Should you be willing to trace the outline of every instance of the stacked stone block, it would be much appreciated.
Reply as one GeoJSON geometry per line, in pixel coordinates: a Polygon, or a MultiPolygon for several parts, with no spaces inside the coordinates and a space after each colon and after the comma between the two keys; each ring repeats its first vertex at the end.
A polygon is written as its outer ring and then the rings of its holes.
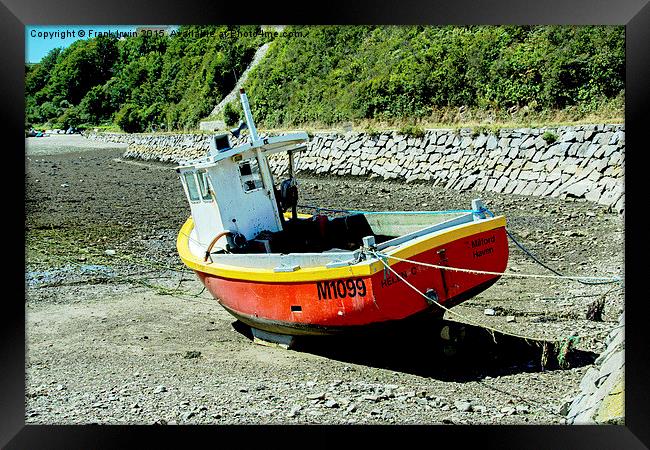
{"type": "Polygon", "coordinates": [[[567,424],[598,424],[602,423],[615,424],[624,424],[624,409],[625,328],[624,313],[620,319],[618,327],[614,328],[606,340],[606,348],[587,372],[580,383],[580,391],[570,405],[567,415],[567,424]]]}
{"type": "MultiPolygon", "coordinates": [[[[497,192],[506,194],[578,198],[605,205],[618,212],[624,211],[624,168],[625,140],[624,125],[607,125],[602,124],[541,128],[503,129],[493,133],[474,133],[471,129],[451,130],[442,129],[428,130],[420,137],[405,136],[393,131],[372,135],[360,133],[318,133],[313,136],[306,150],[296,157],[296,172],[327,175],[348,176],[427,182],[447,189],[497,192]]],[[[209,134],[135,134],[103,133],[87,135],[89,138],[129,144],[125,157],[172,162],[204,156],[209,148],[209,134]]],[[[274,174],[284,174],[288,167],[288,159],[283,155],[274,155],[270,158],[274,174]]]]}

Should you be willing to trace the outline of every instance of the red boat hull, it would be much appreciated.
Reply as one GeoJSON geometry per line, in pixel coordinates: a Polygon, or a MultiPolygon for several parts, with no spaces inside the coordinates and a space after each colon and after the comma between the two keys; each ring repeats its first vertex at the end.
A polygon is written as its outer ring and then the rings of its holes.
{"type": "MultiPolygon", "coordinates": [[[[296,335],[315,334],[330,334],[357,330],[380,324],[384,324],[430,313],[442,315],[445,311],[418,293],[386,268],[366,277],[354,277],[331,280],[300,282],[264,282],[226,278],[195,270],[207,289],[226,310],[243,322],[256,328],[277,333],[296,335]]],[[[507,237],[503,226],[451,241],[410,256],[409,260],[452,267],[495,272],[505,272],[508,258],[507,237]]],[[[499,275],[476,274],[428,267],[407,262],[396,262],[389,260],[391,267],[422,293],[428,292],[437,302],[449,308],[485,290],[499,279],[499,275]]]]}

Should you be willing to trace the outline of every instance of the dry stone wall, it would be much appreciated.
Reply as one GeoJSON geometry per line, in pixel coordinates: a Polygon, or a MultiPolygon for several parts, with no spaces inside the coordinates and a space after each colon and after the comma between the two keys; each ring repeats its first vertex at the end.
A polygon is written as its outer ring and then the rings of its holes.
{"type": "Polygon", "coordinates": [[[625,337],[625,321],[623,313],[619,321],[619,325],[613,329],[605,341],[606,349],[596,360],[594,366],[587,371],[580,384],[580,392],[569,406],[567,414],[567,424],[624,424],[625,337]]]}
{"type": "MultiPolygon", "coordinates": [[[[427,130],[422,137],[411,137],[389,132],[372,135],[360,133],[316,133],[305,150],[296,159],[296,171],[309,173],[429,182],[448,189],[486,191],[533,196],[572,197],[602,204],[617,212],[624,212],[624,169],[625,141],[624,124],[610,125],[600,124],[543,128],[503,129],[493,133],[474,133],[471,129],[451,130],[427,130]]],[[[206,155],[209,148],[209,134],[137,134],[103,133],[88,134],[88,138],[129,144],[125,157],[172,162],[206,155]]],[[[275,174],[285,173],[288,165],[287,157],[273,155],[270,159],[275,174]]]]}

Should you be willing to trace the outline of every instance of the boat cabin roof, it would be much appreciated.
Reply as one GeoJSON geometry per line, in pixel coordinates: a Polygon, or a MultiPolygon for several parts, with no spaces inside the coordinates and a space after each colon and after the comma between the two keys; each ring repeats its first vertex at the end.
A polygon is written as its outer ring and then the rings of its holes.
{"type": "Polygon", "coordinates": [[[263,154],[268,155],[285,151],[290,152],[304,151],[310,138],[306,132],[296,132],[280,136],[261,138],[254,142],[247,142],[232,148],[227,148],[217,149],[216,147],[212,148],[207,156],[191,160],[181,160],[179,167],[192,167],[201,168],[215,165],[221,161],[237,155],[259,149],[263,154]]]}

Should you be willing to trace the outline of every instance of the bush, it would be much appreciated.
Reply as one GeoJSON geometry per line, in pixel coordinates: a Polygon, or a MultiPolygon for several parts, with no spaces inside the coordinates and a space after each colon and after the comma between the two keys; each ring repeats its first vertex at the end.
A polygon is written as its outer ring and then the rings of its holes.
{"type": "Polygon", "coordinates": [[[52,123],[56,128],[67,129],[70,127],[76,127],[83,122],[78,107],[68,107],[62,115],[52,123]]]}
{"type": "Polygon", "coordinates": [[[478,127],[474,127],[472,131],[472,138],[475,138],[482,134],[489,134],[490,131],[488,127],[484,126],[476,126],[478,127]]]}
{"type": "Polygon", "coordinates": [[[410,137],[419,138],[423,137],[425,133],[424,129],[418,126],[410,125],[406,125],[402,127],[401,127],[399,131],[399,134],[410,137]]]}
{"type": "Polygon", "coordinates": [[[245,85],[260,123],[270,127],[289,126],[312,122],[332,125],[343,121],[367,119],[400,121],[428,117],[437,109],[462,106],[498,110],[515,106],[538,110],[599,102],[604,98],[614,98],[625,86],[625,39],[624,26],[363,26],[309,26],[292,28],[307,35],[300,39],[276,39],[262,64],[252,71],[245,85]]]}
{"type": "Polygon", "coordinates": [[[97,124],[109,118],[112,113],[109,102],[103,87],[98,85],[90,89],[83,98],[78,106],[80,115],[84,122],[97,124]]]}
{"type": "Polygon", "coordinates": [[[238,123],[241,118],[240,112],[236,106],[235,107],[231,101],[224,106],[223,113],[223,117],[226,125],[230,127],[238,124],[238,123]]]}
{"type": "MultiPolygon", "coordinates": [[[[280,127],[312,124],[320,126],[367,119],[385,123],[417,122],[447,108],[464,107],[500,111],[513,107],[536,111],[561,108],[574,108],[576,119],[599,109],[610,100],[623,96],[625,80],[625,28],[621,26],[305,26],[285,29],[303,34],[299,39],[277,36],[261,64],[252,70],[245,84],[256,120],[261,127],[280,127]]],[[[122,40],[104,37],[77,41],[64,50],[52,50],[40,63],[25,67],[26,117],[35,124],[59,119],[70,107],[78,107],[83,121],[100,124],[113,119],[128,103],[140,106],[143,117],[120,114],[120,120],[129,128],[147,128],[163,120],[168,130],[194,128],[233,87],[266,37],[249,34],[238,37],[231,31],[258,31],[258,26],[182,26],[174,35],[157,37],[128,37],[122,40]]],[[[224,111],[224,120],[235,125],[237,104],[224,111]]]]}
{"type": "Polygon", "coordinates": [[[139,106],[133,103],[126,103],[115,116],[115,122],[124,132],[133,133],[143,132],[145,129],[145,123],[143,115],[139,106]]]}
{"type": "Polygon", "coordinates": [[[550,131],[546,131],[542,136],[542,138],[548,143],[546,144],[551,144],[557,141],[558,137],[557,135],[550,131]]]}
{"type": "Polygon", "coordinates": [[[120,128],[135,131],[146,129],[165,120],[167,130],[196,128],[200,120],[235,86],[237,74],[241,75],[249,64],[256,50],[268,37],[254,35],[260,27],[245,25],[241,26],[183,26],[170,36],[147,36],[141,35],[120,40],[101,36],[76,42],[64,50],[53,50],[40,63],[26,67],[25,77],[26,91],[26,115],[30,121],[41,123],[58,118],[70,107],[80,107],[79,112],[85,122],[98,124],[119,118],[120,128]],[[225,32],[242,31],[241,35],[224,36],[225,32]],[[138,113],[130,104],[137,105],[143,113],[138,113]]]}

